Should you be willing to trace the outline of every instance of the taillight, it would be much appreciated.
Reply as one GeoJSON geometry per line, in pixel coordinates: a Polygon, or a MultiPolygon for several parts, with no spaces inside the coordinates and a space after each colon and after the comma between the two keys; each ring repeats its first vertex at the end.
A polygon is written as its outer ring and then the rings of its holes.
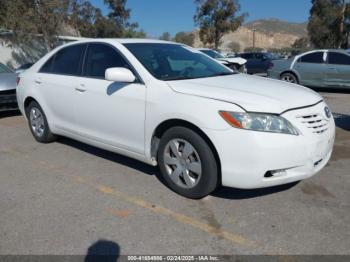
{"type": "Polygon", "coordinates": [[[16,80],[16,85],[18,86],[20,82],[20,77],[17,77],[16,80]]]}

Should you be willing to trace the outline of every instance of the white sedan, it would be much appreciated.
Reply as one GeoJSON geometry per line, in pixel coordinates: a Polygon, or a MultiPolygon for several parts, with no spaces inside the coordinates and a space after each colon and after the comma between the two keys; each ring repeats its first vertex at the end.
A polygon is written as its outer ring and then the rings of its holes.
{"type": "Polygon", "coordinates": [[[208,195],[220,185],[245,189],[268,187],[294,182],[311,177],[322,169],[330,159],[335,135],[335,126],[332,114],[322,97],[309,89],[293,84],[236,73],[200,52],[189,47],[174,43],[152,40],[137,40],[97,39],[72,43],[58,48],[48,54],[20,76],[17,88],[17,96],[20,109],[27,119],[34,138],[39,142],[46,143],[54,141],[57,135],[68,137],[160,167],[161,176],[168,187],[185,197],[197,199],[208,195]]]}
{"type": "Polygon", "coordinates": [[[220,63],[234,70],[236,70],[242,73],[247,73],[247,69],[246,66],[247,60],[243,58],[239,57],[230,57],[232,58],[226,57],[220,53],[214,50],[206,48],[200,48],[196,50],[198,50],[216,60],[220,63]]]}

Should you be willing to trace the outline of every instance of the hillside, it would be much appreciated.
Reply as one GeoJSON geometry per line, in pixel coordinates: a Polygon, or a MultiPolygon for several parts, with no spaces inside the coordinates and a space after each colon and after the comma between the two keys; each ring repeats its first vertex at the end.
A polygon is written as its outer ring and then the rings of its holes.
{"type": "MultiPolygon", "coordinates": [[[[253,46],[253,29],[256,29],[255,37],[256,43],[256,47],[264,48],[264,49],[289,47],[298,39],[302,37],[307,35],[307,23],[292,23],[284,21],[273,19],[268,19],[266,20],[258,20],[248,23],[241,27],[237,31],[228,34],[223,37],[223,43],[221,47],[222,50],[228,50],[227,46],[228,46],[230,42],[237,42],[241,45],[242,52],[245,48],[253,46]]],[[[195,46],[199,47],[203,46],[199,39],[198,31],[195,32],[196,37],[195,42],[195,46]]]]}
{"type": "Polygon", "coordinates": [[[265,20],[258,20],[245,24],[245,27],[249,29],[255,29],[260,32],[271,33],[283,33],[300,36],[301,37],[306,35],[307,33],[307,23],[292,23],[275,19],[269,19],[265,20]]]}

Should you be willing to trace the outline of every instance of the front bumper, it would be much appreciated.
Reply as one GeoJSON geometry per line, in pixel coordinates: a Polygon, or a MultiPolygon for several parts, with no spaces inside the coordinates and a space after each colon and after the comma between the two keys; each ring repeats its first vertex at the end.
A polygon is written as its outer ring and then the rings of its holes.
{"type": "Polygon", "coordinates": [[[289,112],[283,115],[299,129],[301,133],[299,136],[281,134],[258,132],[236,129],[232,128],[225,131],[209,131],[209,135],[217,149],[221,161],[222,183],[225,186],[246,189],[251,189],[268,187],[291,183],[311,177],[325,167],[331,156],[335,137],[335,126],[333,118],[328,120],[327,126],[327,130],[321,133],[314,133],[314,130],[304,126],[295,119],[295,115],[304,115],[308,113],[307,111],[314,113],[324,109],[326,104],[322,103],[312,108],[299,110],[289,112]]]}
{"type": "Polygon", "coordinates": [[[0,91],[0,111],[17,110],[18,108],[17,100],[16,95],[16,90],[11,90],[7,91],[0,91]]]}

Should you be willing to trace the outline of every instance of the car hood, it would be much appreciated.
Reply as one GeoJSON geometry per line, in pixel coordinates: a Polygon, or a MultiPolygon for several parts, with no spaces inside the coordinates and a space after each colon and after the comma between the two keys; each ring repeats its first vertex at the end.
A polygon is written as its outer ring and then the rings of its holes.
{"type": "Polygon", "coordinates": [[[198,96],[227,102],[235,104],[250,112],[259,112],[279,114],[287,110],[312,105],[318,103],[324,99],[315,92],[305,87],[276,80],[242,74],[235,74],[234,75],[206,78],[185,80],[169,81],[168,83],[173,90],[180,93],[198,96]]]}
{"type": "Polygon", "coordinates": [[[238,57],[236,58],[222,58],[216,59],[219,61],[223,63],[224,64],[231,63],[240,64],[238,65],[243,65],[247,63],[247,60],[243,58],[238,57]]]}
{"type": "Polygon", "coordinates": [[[6,91],[16,89],[16,82],[17,74],[13,73],[3,73],[1,74],[0,75],[0,92],[2,91],[6,91]]]}

